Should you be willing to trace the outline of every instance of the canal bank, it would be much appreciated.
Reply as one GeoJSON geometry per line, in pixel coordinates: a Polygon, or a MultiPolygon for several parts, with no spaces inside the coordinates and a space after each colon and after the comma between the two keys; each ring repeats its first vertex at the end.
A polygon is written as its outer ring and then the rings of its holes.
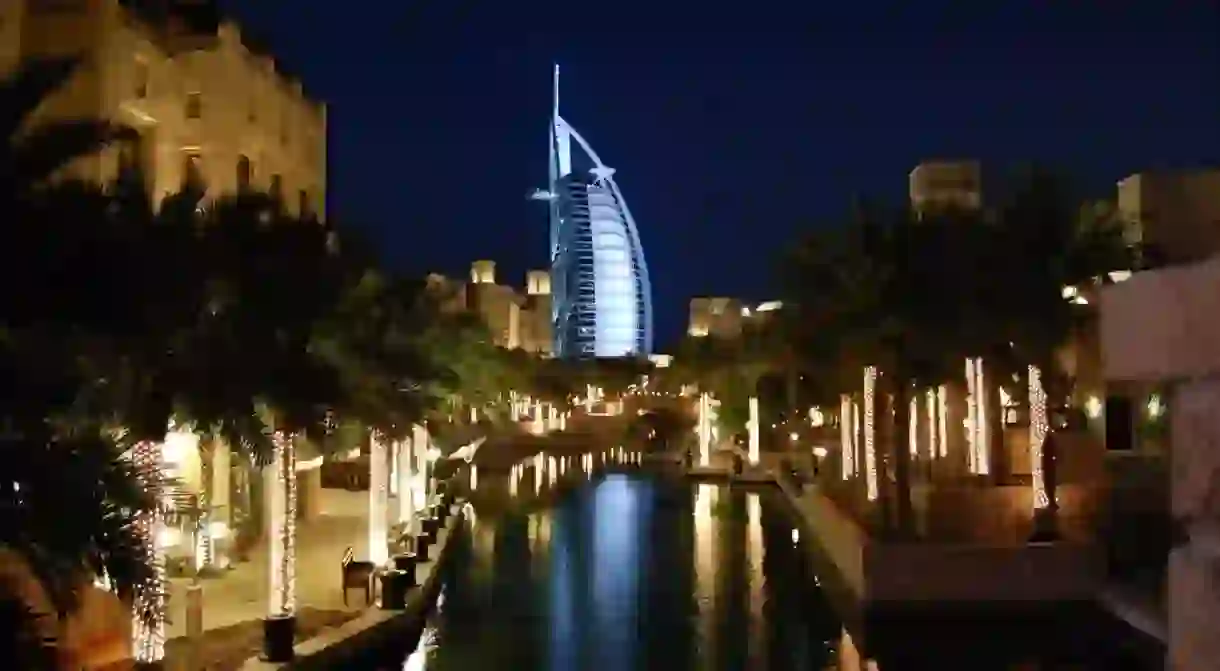
{"type": "Polygon", "coordinates": [[[643,472],[614,472],[612,465],[570,485],[545,507],[538,507],[528,471],[520,484],[500,483],[481,477],[478,488],[520,492],[516,497],[474,495],[475,509],[468,532],[454,544],[438,610],[432,613],[417,646],[403,650],[403,669],[506,669],[630,671],[655,668],[669,670],[822,669],[834,661],[843,631],[801,553],[782,499],[774,489],[759,491],[707,483],[691,487],[684,478],[643,472]]]}
{"type": "MultiPolygon", "coordinates": [[[[258,657],[249,659],[241,668],[245,671],[269,671],[273,669],[316,670],[344,668],[383,668],[386,662],[395,660],[386,658],[387,651],[395,649],[401,640],[418,638],[428,615],[436,603],[441,587],[444,568],[450,560],[451,546],[465,534],[467,511],[464,504],[452,504],[445,523],[437,532],[435,541],[430,548],[429,559],[415,564],[415,586],[408,592],[404,609],[384,609],[374,606],[352,620],[307,639],[295,642],[293,661],[281,663],[269,663],[258,657]]],[[[340,566],[335,566],[335,588],[340,589],[340,566]]]]}
{"type": "Polygon", "coordinates": [[[782,493],[799,528],[813,540],[804,547],[821,580],[822,589],[841,617],[860,659],[876,661],[883,671],[945,667],[946,662],[974,669],[1051,669],[1067,663],[1078,669],[1126,669],[1150,671],[1163,668],[1164,646],[1110,615],[1097,601],[1093,564],[1079,561],[1081,554],[1050,557],[1051,570],[1041,586],[1038,562],[1026,555],[997,562],[1003,552],[961,552],[953,563],[954,547],[922,548],[927,556],[944,555],[950,558],[931,567],[925,562],[899,560],[914,553],[891,553],[885,562],[877,560],[881,548],[831,502],[782,478],[774,483],[782,493]],[[935,642],[950,634],[957,642],[942,647],[935,642]],[[1079,584],[1072,584],[1072,574],[1079,574],[1079,584]]]}

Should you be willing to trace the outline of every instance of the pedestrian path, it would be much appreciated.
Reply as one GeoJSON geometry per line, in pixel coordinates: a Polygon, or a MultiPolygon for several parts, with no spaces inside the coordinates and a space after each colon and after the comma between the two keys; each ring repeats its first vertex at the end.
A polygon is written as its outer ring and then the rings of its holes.
{"type": "MultiPolygon", "coordinates": [[[[346,547],[355,547],[358,554],[363,554],[367,545],[367,493],[323,489],[320,515],[314,520],[299,522],[297,528],[296,590],[298,607],[355,612],[364,608],[363,594],[353,590],[349,596],[349,606],[344,606],[340,584],[340,562],[346,547]]],[[[268,601],[268,549],[265,541],[254,548],[248,561],[236,565],[222,576],[201,581],[203,592],[203,629],[206,631],[266,617],[268,601]]],[[[169,587],[169,605],[170,623],[167,628],[167,639],[186,635],[186,591],[191,579],[173,579],[169,587]]],[[[388,510],[396,510],[392,499],[388,510]]]]}

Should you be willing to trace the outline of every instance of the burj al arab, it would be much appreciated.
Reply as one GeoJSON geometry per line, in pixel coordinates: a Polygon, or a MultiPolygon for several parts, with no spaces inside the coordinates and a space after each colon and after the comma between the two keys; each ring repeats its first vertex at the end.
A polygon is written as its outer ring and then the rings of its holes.
{"type": "Polygon", "coordinates": [[[616,170],[606,165],[583,137],[559,113],[559,66],[554,71],[552,116],[549,137],[549,189],[535,192],[534,198],[548,202],[550,209],[550,248],[554,353],[560,358],[588,358],[646,356],[652,352],[653,336],[651,293],[649,274],[637,227],[626,201],[614,177],[616,170]],[[589,167],[574,169],[572,143],[578,145],[585,158],[576,162],[589,167]]]}

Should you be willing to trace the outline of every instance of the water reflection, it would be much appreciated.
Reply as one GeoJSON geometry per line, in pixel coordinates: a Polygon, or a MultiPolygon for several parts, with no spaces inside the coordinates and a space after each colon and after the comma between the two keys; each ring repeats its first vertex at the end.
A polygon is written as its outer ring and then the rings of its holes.
{"type": "MultiPolygon", "coordinates": [[[[794,543],[788,517],[771,496],[709,485],[692,488],[685,482],[611,474],[571,489],[553,508],[532,511],[522,497],[481,500],[475,532],[455,540],[453,568],[446,581],[447,606],[431,619],[432,644],[422,647],[429,671],[490,668],[554,670],[716,669],[824,669],[825,652],[838,644],[838,627],[815,626],[809,605],[821,596],[805,588],[813,583],[794,543]],[[808,645],[810,636],[822,636],[817,646],[808,645]]],[[[561,459],[544,465],[539,481],[567,468],[561,459]]],[[[585,477],[575,469],[593,466],[587,456],[573,463],[572,477],[585,477]]],[[[491,486],[489,475],[480,486],[491,486]]]]}

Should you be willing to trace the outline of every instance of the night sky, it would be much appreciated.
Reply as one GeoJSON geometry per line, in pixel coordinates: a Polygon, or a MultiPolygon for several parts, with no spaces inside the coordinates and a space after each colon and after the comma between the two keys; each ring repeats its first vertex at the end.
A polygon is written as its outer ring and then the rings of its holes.
{"type": "Polygon", "coordinates": [[[532,188],[545,186],[551,63],[563,66],[562,112],[612,167],[637,220],[652,273],[659,345],[682,332],[691,295],[732,295],[764,300],[772,293],[774,258],[804,228],[835,224],[855,193],[900,202],[910,167],[925,157],[978,157],[995,173],[1029,160],[1068,170],[1090,195],[1111,196],[1115,180],[1144,168],[1220,165],[1220,8],[1204,0],[909,2],[860,2],[850,11],[833,2],[553,2],[489,0],[231,0],[229,8],[303,79],[307,89],[328,103],[331,215],[371,231],[393,267],[464,275],[471,259],[493,258],[503,280],[521,285],[526,268],[546,267],[546,207],[526,199],[532,188]]]}

